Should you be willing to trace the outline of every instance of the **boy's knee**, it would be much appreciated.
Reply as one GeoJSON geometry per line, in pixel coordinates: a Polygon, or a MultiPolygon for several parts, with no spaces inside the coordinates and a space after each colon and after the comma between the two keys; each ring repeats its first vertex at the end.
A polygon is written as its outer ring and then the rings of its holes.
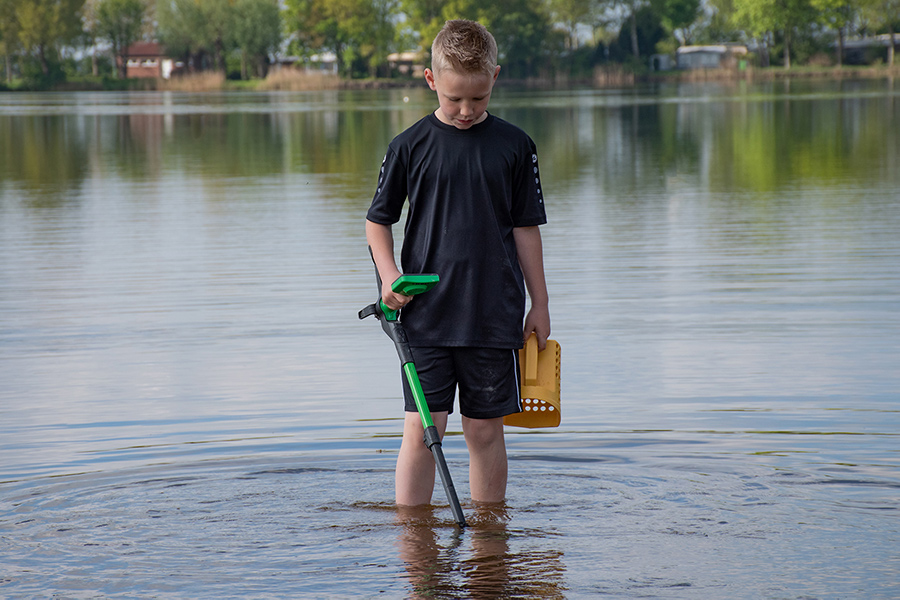
{"type": "Polygon", "coordinates": [[[475,419],[463,417],[463,426],[464,434],[467,444],[479,447],[487,447],[499,442],[503,441],[503,418],[483,419],[475,419]]]}

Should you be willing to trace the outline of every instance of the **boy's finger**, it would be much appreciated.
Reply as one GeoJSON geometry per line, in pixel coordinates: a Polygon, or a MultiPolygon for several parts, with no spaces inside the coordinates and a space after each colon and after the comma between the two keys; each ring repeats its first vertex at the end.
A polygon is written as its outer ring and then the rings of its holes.
{"type": "Polygon", "coordinates": [[[391,292],[383,298],[385,305],[392,310],[398,310],[410,302],[413,296],[407,296],[391,292]]]}

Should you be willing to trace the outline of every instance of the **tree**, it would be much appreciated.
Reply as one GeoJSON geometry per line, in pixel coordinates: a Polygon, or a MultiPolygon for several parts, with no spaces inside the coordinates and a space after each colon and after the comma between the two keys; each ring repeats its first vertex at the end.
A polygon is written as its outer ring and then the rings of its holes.
{"type": "Polygon", "coordinates": [[[847,28],[856,18],[858,11],[857,3],[853,0],[810,0],[813,8],[818,11],[822,22],[836,31],[838,35],[837,61],[839,66],[843,66],[844,42],[847,28]]]}
{"type": "Polygon", "coordinates": [[[470,19],[480,22],[491,32],[497,43],[504,76],[516,78],[535,74],[553,49],[553,37],[550,25],[551,19],[544,3],[527,0],[497,0],[487,3],[476,0],[404,0],[403,7],[415,16],[411,20],[416,28],[423,50],[429,50],[432,41],[447,20],[460,19],[470,19]]]}
{"type": "Polygon", "coordinates": [[[791,45],[795,28],[800,25],[809,23],[815,20],[815,14],[809,0],[742,0],[735,5],[735,21],[752,36],[762,40],[767,37],[768,32],[782,31],[783,36],[785,69],[791,69],[791,45]]]}
{"type": "Polygon", "coordinates": [[[192,33],[201,27],[202,17],[198,4],[190,0],[158,0],[156,12],[157,24],[157,36],[160,42],[166,47],[167,51],[175,56],[182,57],[191,69],[201,66],[195,63],[200,47],[192,33]]]}
{"type": "Polygon", "coordinates": [[[442,15],[448,0],[401,0],[400,7],[407,18],[407,22],[411,30],[417,34],[419,42],[424,49],[430,49],[430,44],[434,37],[440,29],[443,23],[442,15]]]}
{"type": "Polygon", "coordinates": [[[540,67],[548,63],[548,59],[558,51],[550,25],[550,18],[540,4],[527,0],[498,0],[485,6],[482,13],[476,16],[493,34],[497,42],[501,61],[508,77],[515,78],[523,78],[539,74],[540,67]]]}
{"type": "Polygon", "coordinates": [[[82,16],[84,35],[84,44],[91,49],[91,70],[93,76],[99,76],[99,70],[96,49],[96,43],[99,35],[98,26],[98,13],[99,5],[102,0],[85,0],[82,10],[82,16]]]}
{"type": "Polygon", "coordinates": [[[691,28],[697,21],[700,15],[700,0],[651,0],[651,6],[660,18],[663,25],[681,44],[688,45],[692,42],[691,28]]]}
{"type": "Polygon", "coordinates": [[[386,55],[395,35],[393,21],[394,5],[386,0],[286,0],[287,7],[285,17],[287,27],[294,37],[293,48],[301,54],[309,55],[323,51],[333,52],[343,74],[349,76],[352,72],[354,63],[360,62],[371,67],[377,56],[386,55]]]}
{"type": "Polygon", "coordinates": [[[12,76],[12,56],[19,45],[19,28],[15,13],[15,5],[14,0],[0,0],[0,14],[8,15],[0,20],[0,48],[3,52],[5,63],[5,77],[7,82],[11,82],[12,76]]]}
{"type": "Polygon", "coordinates": [[[657,44],[667,36],[666,32],[660,21],[660,17],[648,5],[639,9],[633,19],[629,16],[628,22],[622,24],[618,37],[610,46],[610,59],[625,62],[631,56],[638,60],[643,55],[649,55],[654,52],[657,44]]]}
{"type": "Polygon", "coordinates": [[[98,37],[109,41],[112,47],[114,64],[118,60],[118,78],[125,79],[127,72],[128,48],[139,39],[143,28],[146,8],[142,0],[101,0],[97,10],[97,29],[98,37]]]}
{"type": "Polygon", "coordinates": [[[735,0],[708,0],[706,5],[708,9],[705,31],[701,34],[704,39],[711,42],[733,41],[737,39],[741,36],[742,32],[736,27],[734,15],[735,11],[735,0]]]}
{"type": "Polygon", "coordinates": [[[376,75],[378,65],[386,62],[387,57],[392,51],[406,49],[398,45],[399,34],[395,20],[399,10],[399,0],[372,0],[372,13],[374,18],[366,40],[360,45],[360,52],[371,75],[376,75]]]}
{"type": "Polygon", "coordinates": [[[645,5],[645,0],[620,0],[622,7],[627,9],[631,47],[631,54],[636,58],[640,59],[640,51],[638,35],[638,13],[645,5]]]}
{"type": "Polygon", "coordinates": [[[38,62],[42,73],[45,77],[51,74],[51,52],[75,39],[81,33],[81,24],[80,13],[84,0],[18,0],[15,4],[14,17],[18,25],[18,38],[26,50],[34,55],[38,62]]]}
{"type": "Polygon", "coordinates": [[[233,46],[234,25],[236,14],[230,0],[158,0],[157,9],[157,28],[159,40],[173,53],[188,58],[192,68],[203,69],[206,56],[212,56],[214,69],[225,71],[225,55],[233,46]]]}
{"type": "Polygon", "coordinates": [[[248,72],[252,62],[256,76],[265,77],[268,53],[276,51],[282,39],[282,26],[280,9],[277,0],[236,0],[235,9],[240,18],[236,19],[234,25],[234,36],[235,44],[241,53],[241,79],[248,79],[248,72]]]}
{"type": "Polygon", "coordinates": [[[897,32],[897,26],[900,21],[900,0],[861,0],[861,11],[872,23],[877,30],[888,31],[890,41],[888,48],[888,65],[894,66],[896,41],[895,36],[897,32]]]}
{"type": "Polygon", "coordinates": [[[234,23],[239,17],[231,0],[203,0],[198,2],[204,19],[204,26],[200,31],[200,38],[204,46],[212,51],[215,69],[222,72],[226,71],[225,57],[233,45],[234,23]]]}
{"type": "Polygon", "coordinates": [[[578,37],[578,26],[584,24],[592,24],[596,21],[598,0],[548,0],[548,10],[552,22],[561,24],[565,28],[566,34],[566,46],[570,51],[578,48],[580,44],[578,37]]]}

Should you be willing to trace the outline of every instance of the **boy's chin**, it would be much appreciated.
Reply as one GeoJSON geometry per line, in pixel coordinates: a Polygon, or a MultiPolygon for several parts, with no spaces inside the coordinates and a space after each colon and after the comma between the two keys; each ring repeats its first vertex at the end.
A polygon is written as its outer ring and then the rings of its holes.
{"type": "Polygon", "coordinates": [[[439,115],[439,120],[458,129],[464,130],[468,129],[482,121],[486,118],[486,114],[477,119],[467,119],[449,118],[445,115],[439,115]]]}

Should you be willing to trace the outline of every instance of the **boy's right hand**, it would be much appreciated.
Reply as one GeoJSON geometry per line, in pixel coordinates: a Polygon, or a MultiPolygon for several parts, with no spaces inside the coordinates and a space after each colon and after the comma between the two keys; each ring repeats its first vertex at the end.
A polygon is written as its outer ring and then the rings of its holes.
{"type": "Polygon", "coordinates": [[[400,309],[411,301],[413,297],[395,293],[391,288],[394,281],[402,275],[398,272],[393,278],[382,278],[382,301],[388,308],[395,311],[400,309]]]}

